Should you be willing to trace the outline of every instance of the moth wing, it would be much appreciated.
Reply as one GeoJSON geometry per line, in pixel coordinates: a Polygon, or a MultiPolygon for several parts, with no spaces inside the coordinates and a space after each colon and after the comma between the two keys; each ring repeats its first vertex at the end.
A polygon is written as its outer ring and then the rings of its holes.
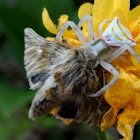
{"type": "Polygon", "coordinates": [[[32,102],[29,112],[29,118],[33,120],[35,120],[40,117],[44,115],[47,115],[51,110],[57,106],[56,102],[53,101],[46,98],[46,97],[42,92],[42,90],[38,90],[38,91],[35,96],[32,102]]]}
{"type": "MultiPolygon", "coordinates": [[[[48,58],[50,54],[51,50],[51,47],[52,41],[50,41],[40,36],[35,32],[31,29],[30,28],[26,28],[24,31],[25,35],[25,43],[24,60],[25,68],[27,73],[27,77],[29,82],[30,88],[34,90],[35,89],[39,88],[45,81],[48,77],[49,75],[49,71],[48,58]]],[[[55,50],[52,56],[52,61],[51,61],[53,64],[60,60],[61,57],[65,52],[68,48],[66,45],[62,44],[57,44],[54,49],[55,50]]]]}

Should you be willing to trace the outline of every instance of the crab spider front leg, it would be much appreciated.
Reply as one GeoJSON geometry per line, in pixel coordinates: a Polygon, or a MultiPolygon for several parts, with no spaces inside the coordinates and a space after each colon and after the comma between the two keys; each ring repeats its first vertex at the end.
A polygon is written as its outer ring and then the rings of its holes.
{"type": "Polygon", "coordinates": [[[91,94],[87,95],[90,97],[97,97],[103,94],[110,88],[118,81],[120,75],[118,71],[110,64],[104,61],[105,60],[100,60],[99,64],[105,69],[114,75],[114,78],[105,86],[98,91],[98,92],[91,94]]]}
{"type": "Polygon", "coordinates": [[[69,26],[73,29],[79,39],[83,44],[83,45],[88,46],[89,46],[89,44],[86,39],[84,35],[80,29],[79,29],[75,23],[71,21],[66,21],[68,22],[64,23],[56,36],[56,37],[52,44],[52,47],[49,59],[49,62],[51,62],[51,60],[53,52],[54,47],[62,36],[64,32],[68,27],[69,26]]]}
{"type": "Polygon", "coordinates": [[[110,57],[107,59],[105,60],[109,63],[110,63],[123,53],[124,51],[128,50],[133,57],[135,57],[135,58],[138,62],[139,64],[140,62],[140,58],[132,47],[127,45],[125,45],[121,47],[112,53],[110,57]]]}
{"type": "Polygon", "coordinates": [[[101,22],[103,23],[100,23],[98,30],[99,30],[99,34],[101,39],[103,38],[102,35],[103,34],[102,29],[106,22],[112,23],[111,22],[108,18],[106,18],[101,22]]]}
{"type": "Polygon", "coordinates": [[[92,16],[90,15],[84,15],[81,19],[78,24],[78,27],[81,28],[84,22],[87,20],[88,26],[88,42],[92,42],[91,41],[94,39],[92,38],[97,39],[97,37],[94,31],[93,26],[92,16]]]}

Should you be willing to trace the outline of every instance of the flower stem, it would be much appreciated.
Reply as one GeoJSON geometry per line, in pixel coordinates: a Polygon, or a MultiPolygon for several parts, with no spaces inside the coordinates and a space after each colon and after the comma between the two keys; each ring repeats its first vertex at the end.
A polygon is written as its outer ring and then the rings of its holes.
{"type": "Polygon", "coordinates": [[[98,135],[98,139],[101,140],[107,140],[106,136],[104,131],[101,131],[100,127],[95,126],[97,127],[96,128],[98,135]]]}

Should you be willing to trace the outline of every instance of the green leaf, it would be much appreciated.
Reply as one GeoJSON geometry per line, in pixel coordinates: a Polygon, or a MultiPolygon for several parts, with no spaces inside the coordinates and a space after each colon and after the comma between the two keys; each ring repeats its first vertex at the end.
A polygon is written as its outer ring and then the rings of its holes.
{"type": "Polygon", "coordinates": [[[9,118],[13,116],[14,111],[20,107],[21,108],[28,103],[31,102],[32,99],[34,95],[33,93],[35,92],[23,89],[18,89],[13,87],[9,85],[4,84],[0,84],[0,108],[1,116],[5,118],[9,118]]]}
{"type": "Polygon", "coordinates": [[[9,8],[5,6],[0,6],[0,13],[3,13],[0,16],[0,22],[2,25],[6,33],[10,39],[13,44],[14,48],[13,46],[14,53],[18,60],[20,60],[21,63],[23,63],[24,44],[24,28],[29,27],[33,28],[38,25],[37,24],[36,20],[34,19],[30,16],[21,10],[16,8],[9,8]],[[31,22],[28,22],[29,21],[31,22]]]}

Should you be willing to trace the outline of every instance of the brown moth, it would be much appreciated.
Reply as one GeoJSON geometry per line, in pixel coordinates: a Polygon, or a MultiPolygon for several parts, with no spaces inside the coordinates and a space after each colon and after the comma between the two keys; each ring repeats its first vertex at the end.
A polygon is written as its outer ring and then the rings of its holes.
{"type": "Polygon", "coordinates": [[[103,68],[100,66],[95,67],[96,63],[96,56],[92,55],[87,47],[81,47],[77,49],[73,49],[71,46],[66,43],[57,43],[54,48],[52,55],[51,63],[49,65],[49,57],[51,52],[52,42],[40,36],[31,29],[26,27],[25,32],[25,54],[24,59],[25,67],[27,74],[27,79],[28,77],[30,87],[32,90],[39,89],[34,98],[31,107],[29,111],[29,118],[34,120],[53,111],[53,114],[55,117],[64,121],[72,121],[88,123],[89,124],[100,125],[102,117],[107,111],[110,107],[104,100],[103,96],[96,97],[92,97],[86,96],[91,93],[95,93],[104,86],[104,75],[103,68]]]}

